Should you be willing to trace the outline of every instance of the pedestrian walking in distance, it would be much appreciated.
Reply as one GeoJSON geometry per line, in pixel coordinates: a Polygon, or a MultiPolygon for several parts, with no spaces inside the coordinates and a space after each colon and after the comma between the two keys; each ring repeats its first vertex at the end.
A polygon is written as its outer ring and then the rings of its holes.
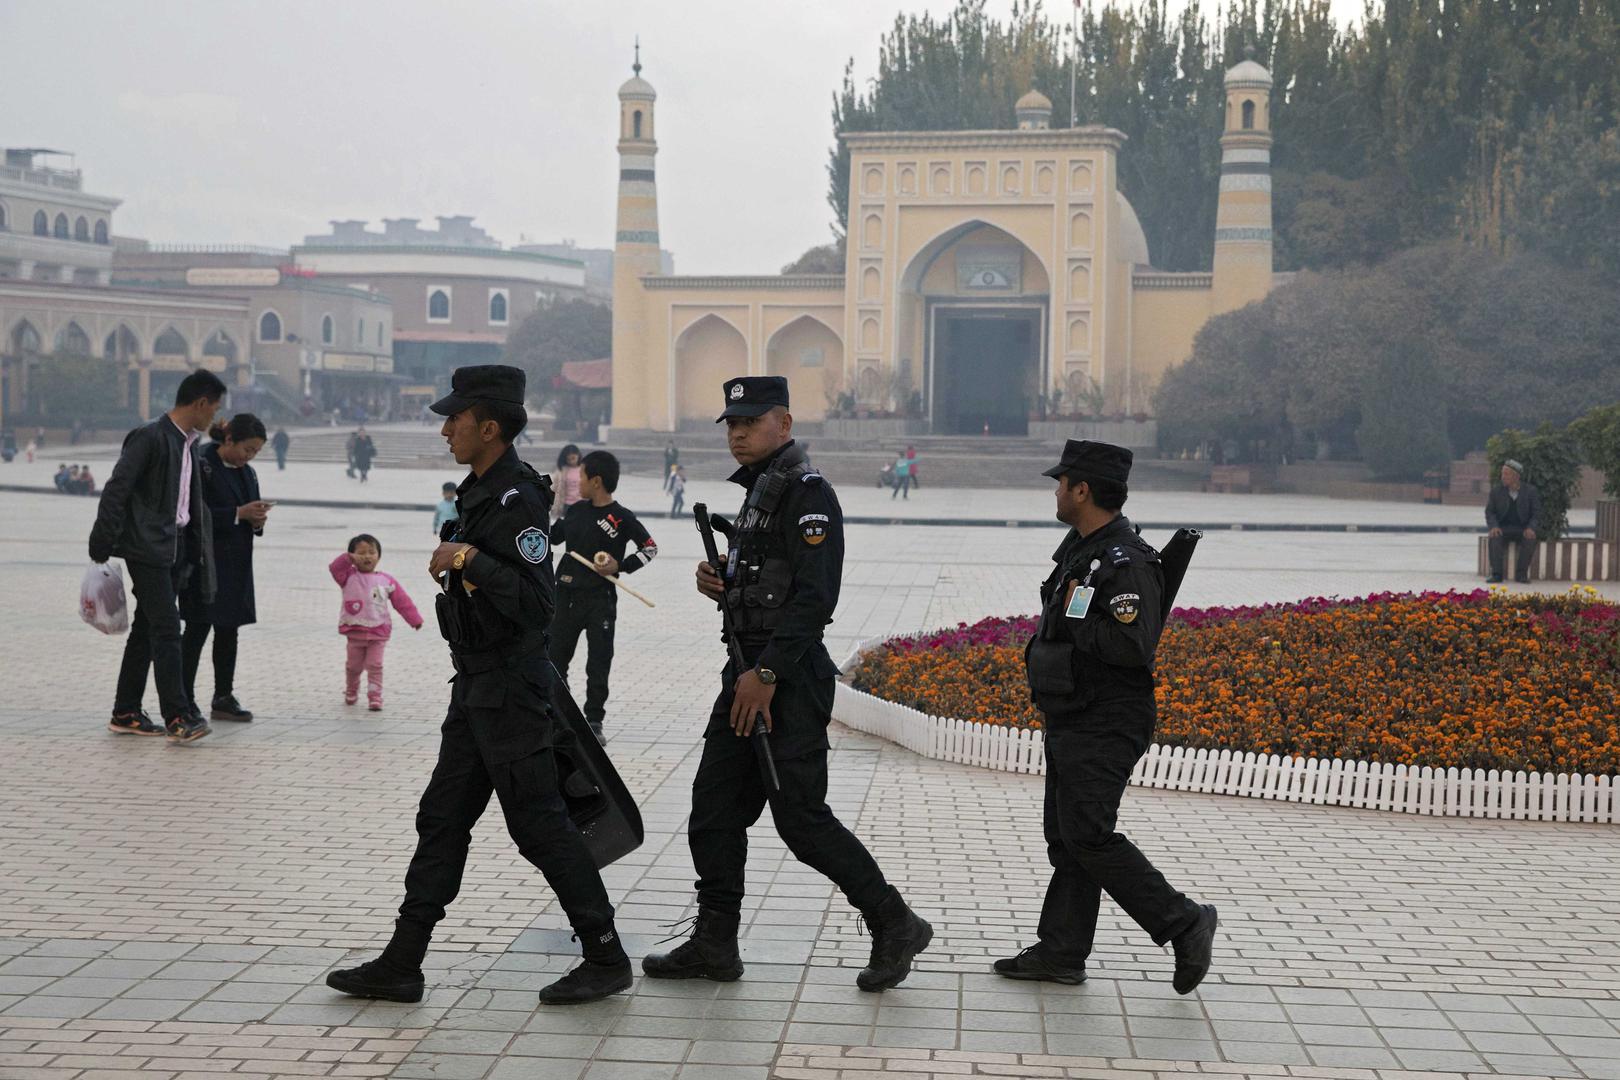
{"type": "Polygon", "coordinates": [[[431,556],[428,572],[444,589],[436,599],[440,628],[450,647],[455,673],[436,766],[416,814],[418,845],[405,877],[405,895],[391,940],[378,959],[328,975],[327,985],[350,995],[407,1002],[421,1000],[425,982],[421,968],[433,930],[460,887],[473,829],[494,793],[519,852],[542,872],[582,944],[584,962],[539,992],[543,1005],[589,1002],[629,988],[633,973],[614,926],[614,911],[586,840],[570,818],[558,780],[546,639],[553,608],[553,580],[549,539],[551,484],[517,456],[512,442],[526,425],[523,370],[501,364],[459,368],[452,374],[451,393],[431,406],[444,420],[441,430],[455,459],[472,470],[458,487],[458,517],[431,556]]]}
{"type": "Polygon", "coordinates": [[[907,978],[913,958],[931,942],[932,926],[911,911],[861,841],[845,828],[828,806],[828,727],[838,671],[822,640],[839,595],[844,548],[842,511],[830,484],[810,466],[793,438],[787,379],[772,376],[732,378],[722,388],[729,449],[740,467],[729,478],[747,493],[720,568],[701,561],[696,569],[699,593],[730,608],[746,668],[727,663],[707,726],[702,754],[693,783],[688,838],[696,870],[698,907],[690,938],[669,953],[646,956],[642,970],[652,978],[735,980],[743,974],[738,938],[749,830],[769,803],[777,831],[796,858],[830,879],[861,914],[872,939],[870,959],[855,981],[862,991],[883,991],[907,978]],[[757,716],[766,727],[780,786],[769,786],[750,738],[757,716]]]}
{"type": "Polygon", "coordinates": [[[994,963],[995,972],[1011,979],[1083,983],[1104,890],[1159,945],[1174,945],[1174,990],[1189,994],[1209,971],[1217,918],[1214,906],[1198,904],[1174,888],[1116,825],[1118,809],[1134,766],[1150,744],[1156,719],[1154,657],[1162,626],[1163,571],[1157,554],[1120,512],[1127,497],[1131,450],[1103,443],[1068,439],[1059,464],[1042,474],[1056,479],[1056,517],[1071,529],[1054,555],[1055,568],[1042,585],[1040,625],[1026,652],[1027,676],[1035,702],[1043,714],[1046,761],[1044,831],[1052,873],[1033,946],[994,963]]]}
{"type": "Polygon", "coordinates": [[[273,451],[278,471],[285,471],[287,454],[290,446],[290,437],[284,427],[279,427],[271,441],[273,451]]]}

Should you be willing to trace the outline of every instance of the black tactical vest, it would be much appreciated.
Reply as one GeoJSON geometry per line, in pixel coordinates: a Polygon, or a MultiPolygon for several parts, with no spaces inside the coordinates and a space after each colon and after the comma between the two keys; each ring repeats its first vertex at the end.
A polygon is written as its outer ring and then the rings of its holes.
{"type": "Polygon", "coordinates": [[[740,638],[761,638],[769,635],[776,627],[792,583],[790,537],[781,510],[790,487],[813,470],[796,444],[778,455],[763,474],[754,481],[736,523],[727,557],[726,602],[732,613],[740,638]]]}

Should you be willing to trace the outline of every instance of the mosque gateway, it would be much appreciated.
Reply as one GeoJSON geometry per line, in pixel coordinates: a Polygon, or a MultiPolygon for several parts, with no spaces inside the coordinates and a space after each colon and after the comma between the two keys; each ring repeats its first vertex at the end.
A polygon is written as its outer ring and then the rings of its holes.
{"type": "Polygon", "coordinates": [[[798,421],[821,422],[840,400],[863,415],[900,414],[920,406],[922,430],[937,434],[1029,435],[1030,413],[1056,393],[1070,404],[1102,398],[1109,413],[1149,412],[1158,376],[1187,357],[1205,320],[1263,297],[1272,285],[1269,100],[1271,77],[1262,65],[1247,59],[1228,71],[1213,273],[1168,273],[1155,270],[1137,214],[1116,186],[1116,161],[1126,136],[1105,126],[1052,129],[1050,100],[1033,90],[1017,102],[1013,130],[851,133],[847,256],[843,275],[660,276],[656,186],[655,91],[639,72],[620,89],[620,172],[614,284],[613,427],[668,432],[713,423],[715,387],[739,373],[787,376],[798,421]]]}

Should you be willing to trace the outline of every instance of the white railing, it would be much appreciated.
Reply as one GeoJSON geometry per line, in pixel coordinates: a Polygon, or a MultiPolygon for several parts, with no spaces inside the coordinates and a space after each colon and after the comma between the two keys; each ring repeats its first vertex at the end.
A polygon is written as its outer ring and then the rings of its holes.
{"type": "MultiPolygon", "coordinates": [[[[1142,787],[1370,809],[1422,815],[1599,823],[1620,823],[1620,782],[1606,776],[1513,772],[1283,757],[1153,744],[1136,766],[1130,782],[1142,787]]],[[[1040,731],[937,717],[838,684],[833,717],[853,729],[884,738],[925,757],[1012,772],[1045,774],[1044,739],[1040,731]]]]}

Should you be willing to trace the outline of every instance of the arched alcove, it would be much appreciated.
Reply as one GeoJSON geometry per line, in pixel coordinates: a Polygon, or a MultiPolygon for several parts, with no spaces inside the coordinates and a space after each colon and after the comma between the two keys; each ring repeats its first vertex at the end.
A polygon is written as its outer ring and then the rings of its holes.
{"type": "Polygon", "coordinates": [[[746,340],[738,329],[719,315],[708,313],[689,325],[676,339],[674,372],[676,421],[712,420],[721,413],[722,385],[728,379],[748,373],[748,349],[746,340]]]}
{"type": "Polygon", "coordinates": [[[801,315],[782,326],[768,339],[765,349],[766,373],[786,377],[789,384],[791,411],[796,420],[810,422],[825,419],[829,395],[836,393],[843,366],[844,349],[841,338],[825,322],[811,315],[801,315]]]}

